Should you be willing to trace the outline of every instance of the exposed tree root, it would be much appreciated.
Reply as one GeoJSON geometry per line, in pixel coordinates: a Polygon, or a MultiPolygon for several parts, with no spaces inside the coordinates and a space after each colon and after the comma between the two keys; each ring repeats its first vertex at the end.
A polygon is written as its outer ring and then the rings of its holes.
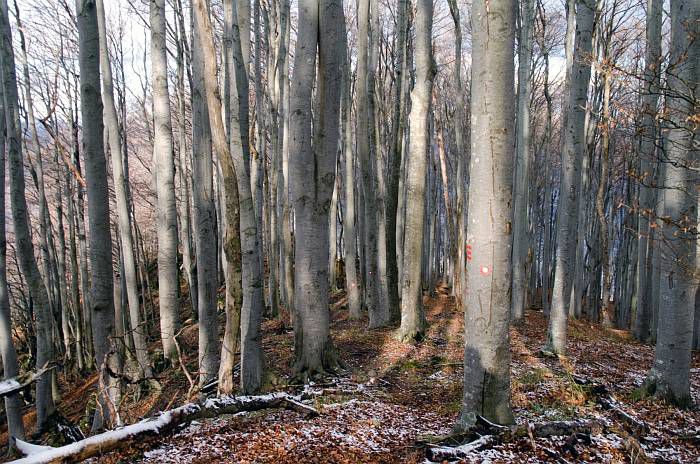
{"type": "Polygon", "coordinates": [[[330,375],[333,375],[344,367],[332,342],[329,340],[324,349],[320,359],[309,359],[303,355],[299,356],[294,366],[294,374],[292,378],[293,383],[307,384],[310,380],[330,375]]]}
{"type": "MultiPolygon", "coordinates": [[[[536,437],[569,436],[566,449],[576,458],[577,454],[574,444],[581,439],[590,441],[590,436],[601,433],[604,427],[601,423],[591,420],[560,422],[550,422],[509,427],[493,424],[481,416],[477,416],[476,423],[472,428],[464,432],[446,437],[428,446],[427,457],[433,461],[458,460],[469,456],[469,453],[482,450],[496,445],[528,437],[534,449],[536,437]]],[[[573,380],[576,384],[587,387],[595,402],[610,413],[620,425],[607,428],[621,438],[632,462],[639,463],[651,462],[640,443],[641,438],[649,433],[649,425],[625,412],[608,390],[606,386],[581,377],[573,376],[573,380]]],[[[557,455],[555,461],[563,463],[568,461],[557,455]]]]}

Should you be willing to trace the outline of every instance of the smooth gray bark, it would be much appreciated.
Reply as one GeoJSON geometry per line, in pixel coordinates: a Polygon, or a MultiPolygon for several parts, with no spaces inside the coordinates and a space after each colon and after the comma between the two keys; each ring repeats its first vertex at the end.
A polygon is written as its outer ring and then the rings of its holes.
{"type": "Polygon", "coordinates": [[[177,56],[176,79],[178,125],[178,174],[180,186],[180,205],[179,212],[181,223],[181,228],[179,236],[182,245],[183,265],[189,289],[193,321],[198,319],[198,286],[196,264],[196,258],[194,254],[194,247],[191,207],[192,178],[188,168],[188,153],[187,135],[185,77],[185,68],[187,68],[188,83],[192,83],[191,69],[189,65],[191,60],[187,60],[187,38],[180,0],[177,0],[175,11],[177,22],[177,56]]]}
{"type": "Polygon", "coordinates": [[[659,97],[661,52],[662,0],[647,0],[647,7],[645,64],[644,73],[644,89],[641,130],[640,153],[640,178],[638,214],[638,246],[636,290],[637,300],[636,310],[632,328],[633,335],[639,340],[646,341],[649,337],[650,325],[652,316],[651,299],[651,254],[654,243],[650,238],[650,227],[653,216],[652,192],[653,186],[653,172],[656,161],[657,131],[656,116],[659,97]]]}
{"type": "Polygon", "coordinates": [[[249,161],[250,157],[248,131],[248,82],[249,26],[250,11],[243,8],[243,17],[238,16],[238,7],[245,6],[247,1],[233,6],[232,48],[235,80],[230,81],[235,85],[231,92],[231,109],[229,153],[235,175],[238,197],[238,206],[240,213],[240,237],[242,284],[243,297],[241,311],[240,329],[241,345],[241,389],[244,394],[250,394],[259,390],[264,379],[264,355],[262,349],[261,325],[264,308],[264,283],[262,270],[261,245],[260,240],[262,235],[259,230],[252,190],[249,161]],[[246,39],[248,49],[246,53],[246,39]]]}
{"type": "MultiPolygon", "coordinates": [[[[254,207],[257,236],[260,251],[264,249],[263,233],[264,229],[263,213],[265,168],[267,152],[267,143],[264,131],[264,115],[265,111],[262,84],[261,66],[262,62],[261,56],[264,35],[260,27],[260,0],[254,0],[252,26],[255,39],[254,48],[254,58],[251,64],[253,68],[252,72],[254,80],[255,104],[255,148],[250,160],[250,176],[251,190],[254,207]]],[[[264,262],[263,252],[258,251],[257,255],[260,262],[259,266],[263,275],[264,262]]]]}
{"type": "Polygon", "coordinates": [[[409,0],[398,0],[396,15],[396,39],[394,79],[394,88],[395,94],[393,98],[390,146],[388,152],[388,159],[387,182],[385,199],[386,221],[386,253],[388,296],[388,302],[393,319],[400,319],[400,303],[399,284],[400,276],[398,267],[397,244],[397,219],[399,188],[401,168],[402,146],[405,130],[406,91],[408,79],[406,66],[408,50],[407,46],[408,24],[407,18],[409,0]]]}
{"type": "Polygon", "coordinates": [[[610,160],[610,89],[611,69],[604,68],[603,74],[604,98],[601,125],[601,151],[599,183],[595,203],[600,232],[600,246],[602,273],[601,306],[601,321],[604,326],[608,327],[612,326],[612,311],[610,307],[610,301],[612,290],[612,274],[610,260],[610,241],[608,233],[608,224],[605,205],[605,193],[608,187],[610,160]]]}
{"type": "Polygon", "coordinates": [[[343,132],[344,165],[344,192],[345,204],[343,228],[345,251],[345,272],[346,292],[348,296],[348,309],[351,319],[359,319],[361,315],[361,283],[358,276],[356,264],[357,260],[357,246],[355,196],[355,169],[354,165],[355,157],[352,142],[352,129],[351,84],[350,65],[348,61],[345,66],[342,105],[342,120],[345,128],[343,132]]]}
{"type": "MultiPolygon", "coordinates": [[[[220,394],[231,394],[235,389],[233,374],[237,354],[240,348],[239,340],[240,336],[241,309],[243,304],[242,283],[239,200],[236,176],[232,172],[230,165],[226,166],[221,165],[219,177],[223,182],[225,194],[219,201],[225,205],[222,220],[223,247],[225,264],[226,292],[225,305],[226,321],[224,335],[222,342],[221,361],[219,368],[219,382],[218,389],[220,394]]],[[[233,137],[239,137],[239,126],[232,116],[239,106],[232,107],[232,99],[237,102],[235,83],[235,71],[233,59],[234,26],[238,28],[233,2],[227,1],[224,5],[223,43],[224,91],[224,113],[227,120],[226,134],[229,145],[233,137]]]]}
{"type": "Polygon", "coordinates": [[[170,104],[168,87],[165,8],[165,0],[150,0],[151,52],[151,64],[153,96],[154,145],[157,203],[158,268],[158,280],[161,336],[165,358],[174,364],[177,354],[174,338],[179,326],[178,273],[177,267],[178,249],[175,189],[175,173],[170,104]]]}
{"type": "MultiPolygon", "coordinates": [[[[241,391],[246,394],[257,390],[261,387],[263,379],[263,363],[262,340],[260,329],[263,307],[263,283],[260,265],[259,250],[254,207],[249,177],[246,173],[241,134],[243,128],[238,119],[239,114],[235,92],[231,96],[231,135],[230,146],[226,139],[226,133],[221,116],[221,100],[216,75],[216,60],[211,23],[204,0],[198,0],[195,9],[195,24],[201,36],[204,59],[204,79],[209,110],[209,118],[215,148],[221,161],[226,192],[227,218],[234,206],[230,200],[235,197],[231,189],[237,189],[240,218],[240,237],[242,264],[243,305],[241,311],[241,391]]],[[[234,15],[233,28],[233,56],[237,67],[236,82],[240,78],[242,65],[239,36],[234,15]]],[[[226,235],[236,234],[236,230],[230,230],[230,223],[226,235]]],[[[227,237],[226,242],[236,239],[232,237],[227,237]]],[[[235,5],[231,12],[236,13],[235,5]]]]}
{"type": "Polygon", "coordinates": [[[469,159],[469,154],[465,152],[464,124],[465,116],[465,95],[462,83],[462,33],[460,13],[456,0],[449,0],[448,3],[455,28],[455,60],[452,78],[457,101],[455,106],[454,125],[455,148],[457,153],[465,153],[467,156],[458,156],[457,166],[455,218],[454,222],[456,230],[455,241],[452,254],[453,278],[452,292],[460,303],[465,299],[465,283],[466,251],[464,246],[466,229],[466,181],[469,159]]]}
{"type": "Polygon", "coordinates": [[[373,126],[369,123],[375,119],[369,115],[375,107],[369,102],[373,94],[374,72],[371,68],[372,64],[369,39],[371,31],[370,24],[370,14],[379,14],[370,10],[370,0],[360,0],[358,4],[358,33],[356,79],[356,131],[357,151],[362,181],[364,211],[361,244],[365,249],[366,277],[363,281],[365,285],[365,305],[368,311],[370,328],[385,327],[390,321],[390,313],[388,305],[388,298],[384,300],[383,295],[388,295],[386,287],[382,288],[382,277],[379,266],[380,255],[379,240],[378,208],[383,207],[379,198],[376,179],[381,173],[376,172],[376,148],[371,145],[373,126]]]}
{"type": "Polygon", "coordinates": [[[328,266],[329,212],[334,182],[339,135],[342,71],[345,67],[346,39],[342,2],[338,0],[302,0],[299,5],[299,28],[294,59],[294,75],[291,82],[290,105],[290,152],[296,155],[290,159],[289,171],[295,215],[295,263],[294,290],[296,318],[295,325],[295,372],[303,378],[335,368],[337,361],[329,331],[328,266]],[[314,143],[312,148],[312,91],[315,79],[317,47],[319,52],[315,120],[313,121],[314,143]]]}
{"type": "Polygon", "coordinates": [[[82,372],[85,367],[83,333],[83,307],[80,301],[80,292],[79,271],[77,251],[76,228],[75,224],[76,220],[76,216],[73,196],[74,182],[67,166],[65,170],[67,178],[65,196],[67,199],[67,213],[69,236],[69,251],[70,273],[71,277],[70,282],[70,297],[73,314],[74,333],[77,367],[79,372],[82,372]]]}
{"type": "Polygon", "coordinates": [[[553,208],[551,164],[547,158],[552,136],[552,98],[549,85],[549,50],[545,44],[546,20],[544,7],[538,8],[541,32],[538,38],[539,46],[542,51],[544,64],[543,83],[543,92],[546,102],[546,120],[544,128],[544,138],[543,145],[545,169],[544,178],[545,183],[542,215],[544,223],[544,235],[542,241],[542,305],[544,316],[549,317],[550,302],[549,297],[551,267],[552,237],[552,212],[553,208]]]}
{"type": "MultiPolygon", "coordinates": [[[[193,160],[193,175],[194,233],[196,256],[198,291],[199,339],[198,343],[200,383],[204,384],[216,378],[218,372],[220,351],[219,344],[219,328],[217,312],[217,270],[216,251],[217,247],[215,231],[216,225],[216,214],[214,201],[212,147],[208,108],[204,80],[204,66],[202,53],[193,53],[192,64],[193,160]]],[[[192,49],[202,50],[202,38],[198,28],[192,27],[192,49]]]]}
{"type": "Polygon", "coordinates": [[[80,88],[81,112],[83,126],[82,143],[85,165],[86,190],[88,195],[89,251],[91,270],[91,304],[93,337],[96,365],[100,372],[100,395],[101,413],[94,414],[93,431],[112,424],[119,424],[118,410],[119,382],[108,371],[119,373],[122,368],[115,333],[114,290],[110,220],[109,196],[106,161],[103,140],[103,108],[100,88],[99,37],[96,5],[94,0],[78,0],[76,4],[79,36],[80,88]]]}
{"type": "Polygon", "coordinates": [[[426,323],[422,299],[422,283],[421,272],[424,241],[427,157],[429,152],[429,119],[432,97],[433,80],[436,72],[432,54],[432,39],[433,9],[431,0],[419,0],[416,4],[417,10],[415,24],[415,48],[416,82],[411,94],[411,110],[409,116],[409,126],[410,136],[406,162],[406,174],[405,187],[406,191],[405,208],[411,212],[406,214],[404,225],[405,230],[404,235],[402,275],[400,280],[401,292],[401,324],[398,336],[405,341],[421,339],[426,328],[426,323]]]}
{"type": "MultiPolygon", "coordinates": [[[[0,48],[2,67],[2,75],[8,157],[8,164],[10,183],[10,197],[15,237],[15,245],[19,269],[27,283],[34,303],[34,312],[36,320],[36,360],[38,370],[53,360],[52,316],[47,289],[41,275],[34,254],[34,248],[31,237],[31,229],[25,194],[25,175],[21,139],[17,82],[15,72],[15,60],[12,45],[12,33],[8,15],[7,2],[3,0],[1,4],[0,24],[2,44],[0,48]]],[[[36,399],[37,431],[44,431],[48,417],[53,411],[53,402],[51,394],[50,373],[43,373],[36,383],[36,399]]]]}
{"type": "Polygon", "coordinates": [[[570,78],[568,102],[562,154],[562,167],[559,203],[557,211],[557,232],[555,274],[548,333],[547,350],[557,354],[564,354],[566,350],[567,325],[576,257],[576,236],[578,217],[578,199],[581,192],[580,174],[583,155],[585,148],[585,118],[591,65],[590,60],[592,36],[596,8],[595,0],[579,0],[577,3],[575,49],[570,78]]]}
{"type": "MultiPolygon", "coordinates": [[[[5,216],[6,218],[5,194],[0,197],[0,354],[3,365],[3,375],[6,380],[19,375],[19,366],[12,336],[12,325],[7,280],[7,249],[5,216]]],[[[18,393],[5,396],[5,410],[10,438],[8,445],[11,450],[14,446],[13,438],[24,438],[24,425],[22,421],[21,400],[18,393]]],[[[0,131],[0,192],[5,192],[5,140],[4,131],[0,131]]],[[[0,123],[5,121],[5,110],[4,101],[0,97],[0,123]]],[[[4,96],[4,91],[0,90],[4,96]]]]}
{"type": "Polygon", "coordinates": [[[339,163],[336,168],[335,179],[331,201],[329,215],[329,287],[331,292],[335,292],[338,290],[337,281],[336,263],[338,259],[338,249],[337,245],[338,235],[338,220],[339,200],[338,196],[340,187],[339,183],[340,171],[338,167],[339,163]]]}
{"type": "Polygon", "coordinates": [[[124,165],[122,157],[120,128],[113,93],[112,74],[108,48],[103,0],[96,1],[100,41],[100,64],[101,68],[104,111],[104,122],[107,129],[107,136],[112,164],[112,171],[115,195],[115,203],[117,211],[118,235],[123,256],[123,272],[122,279],[125,284],[136,357],[138,364],[139,373],[147,378],[152,376],[146,343],[146,327],[141,318],[137,281],[137,275],[131,226],[131,214],[129,208],[124,172],[124,165]]]}
{"type": "Polygon", "coordinates": [[[267,34],[267,87],[266,91],[269,97],[269,110],[266,121],[270,139],[271,155],[268,179],[269,202],[267,206],[268,224],[268,258],[269,264],[268,280],[270,311],[273,316],[279,316],[280,300],[283,293],[281,286],[281,210],[280,205],[282,193],[281,189],[282,177],[281,166],[282,156],[281,152],[284,126],[281,122],[282,101],[283,89],[281,81],[282,67],[284,60],[281,51],[285,45],[283,31],[286,26],[286,17],[282,10],[282,2],[275,1],[264,15],[267,34]]]}
{"type": "Polygon", "coordinates": [[[52,320],[53,330],[60,340],[62,331],[57,324],[61,317],[60,313],[61,309],[58,296],[56,263],[54,251],[51,219],[49,215],[44,176],[42,147],[39,138],[34,110],[32,91],[32,83],[29,71],[26,46],[23,28],[17,3],[15,2],[15,14],[17,22],[20,42],[21,61],[24,84],[24,105],[26,112],[26,120],[31,132],[31,140],[34,147],[36,156],[32,159],[29,153],[26,140],[23,142],[27,151],[30,171],[37,189],[37,200],[39,212],[39,248],[41,252],[43,268],[43,278],[47,289],[52,320]]]}
{"type": "Polygon", "coordinates": [[[696,253],[697,241],[691,230],[697,218],[697,173],[687,169],[694,156],[693,142],[693,129],[689,117],[695,109],[692,102],[695,89],[697,85],[695,69],[698,65],[700,46],[697,35],[700,31],[700,4],[692,0],[671,0],[671,30],[670,61],[667,77],[667,117],[670,123],[666,133],[666,167],[663,194],[663,222],[661,226],[661,240],[659,244],[660,264],[660,300],[656,348],[654,361],[643,387],[649,393],[665,399],[672,403],[683,406],[689,405],[691,401],[689,382],[697,281],[692,274],[696,271],[696,253]]]}
{"type": "Polygon", "coordinates": [[[465,302],[465,324],[464,387],[461,412],[457,425],[457,429],[465,429],[475,424],[478,414],[495,423],[505,424],[514,422],[510,401],[510,352],[509,325],[511,306],[511,276],[512,222],[513,218],[512,193],[515,128],[513,118],[515,102],[514,95],[514,66],[513,55],[516,6],[513,0],[474,1],[472,13],[473,21],[471,123],[471,150],[469,196],[469,218],[467,242],[472,247],[472,259],[467,262],[467,298],[465,302]]]}
{"type": "Polygon", "coordinates": [[[526,302],[526,290],[528,250],[528,201],[530,165],[530,119],[529,108],[531,96],[531,60],[532,56],[531,27],[534,16],[533,0],[521,0],[519,4],[520,8],[520,25],[518,49],[518,87],[516,141],[516,151],[514,185],[513,263],[511,312],[514,322],[519,322],[523,319],[526,302]]]}

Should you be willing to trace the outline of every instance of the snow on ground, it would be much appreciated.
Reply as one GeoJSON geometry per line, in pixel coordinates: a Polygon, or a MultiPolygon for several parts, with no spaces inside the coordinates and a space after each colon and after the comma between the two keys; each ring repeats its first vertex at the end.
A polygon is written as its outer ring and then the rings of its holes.
{"type": "MultiPolygon", "coordinates": [[[[291,464],[312,463],[427,463],[421,444],[436,436],[449,434],[459,411],[463,378],[463,314],[445,291],[425,300],[430,329],[422,343],[414,345],[398,343],[391,329],[367,331],[365,321],[349,321],[343,311],[333,311],[332,338],[345,367],[341,377],[324,378],[309,386],[291,385],[289,392],[304,395],[306,403],[318,409],[321,415],[309,420],[293,410],[274,409],[221,417],[190,424],[169,435],[134,443],[132,449],[104,456],[94,462],[113,464],[127,462],[212,464],[221,462],[291,464]]],[[[638,441],[651,462],[700,463],[700,409],[680,410],[653,399],[641,399],[634,393],[643,381],[654,357],[653,346],[636,343],[626,332],[606,329],[586,321],[570,321],[567,358],[553,359],[539,354],[547,333],[547,322],[541,312],[527,311],[525,324],[511,328],[511,382],[512,404],[517,424],[590,419],[603,423],[603,431],[588,438],[564,437],[521,439],[470,452],[462,462],[473,463],[634,463],[622,437],[615,431],[625,427],[614,415],[597,405],[592,393],[574,382],[574,375],[604,385],[624,412],[649,425],[649,432],[638,441]]],[[[278,377],[291,381],[293,358],[293,334],[268,323],[264,344],[271,367],[278,377]]],[[[691,375],[691,394],[700,405],[700,357],[696,354],[691,375]]]]}
{"type": "Polygon", "coordinates": [[[442,417],[433,413],[417,411],[404,406],[369,400],[352,399],[344,402],[327,404],[320,407],[321,416],[308,421],[294,411],[280,410],[267,411],[263,414],[247,414],[230,417],[222,417],[187,426],[158,448],[145,452],[143,458],[137,462],[163,464],[172,463],[229,462],[272,462],[279,459],[283,462],[292,455],[301,462],[311,462],[318,458],[324,462],[371,462],[372,455],[379,461],[389,461],[397,447],[407,447],[421,435],[437,435],[449,433],[450,429],[442,417]]]}

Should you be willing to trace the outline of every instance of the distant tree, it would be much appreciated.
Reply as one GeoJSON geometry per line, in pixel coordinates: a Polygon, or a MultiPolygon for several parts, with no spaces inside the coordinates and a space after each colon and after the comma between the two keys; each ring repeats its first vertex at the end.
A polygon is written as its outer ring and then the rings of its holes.
{"type": "Polygon", "coordinates": [[[653,310],[651,306],[651,256],[653,252],[654,241],[650,239],[653,208],[653,170],[655,162],[658,133],[656,120],[661,74],[661,46],[662,0],[648,0],[647,5],[646,34],[646,52],[645,57],[643,106],[640,149],[640,171],[641,181],[639,197],[639,222],[638,229],[639,235],[636,292],[637,300],[636,312],[632,328],[634,337],[645,342],[650,336],[650,326],[653,310]]]}

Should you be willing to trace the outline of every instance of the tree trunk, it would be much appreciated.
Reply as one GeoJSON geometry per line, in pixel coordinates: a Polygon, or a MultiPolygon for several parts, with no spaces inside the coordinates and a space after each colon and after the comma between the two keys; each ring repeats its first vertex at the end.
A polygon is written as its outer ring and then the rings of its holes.
{"type": "MultiPolygon", "coordinates": [[[[226,322],[222,347],[218,389],[220,394],[230,394],[234,392],[235,386],[233,376],[236,356],[240,348],[239,340],[240,335],[241,310],[243,303],[241,257],[241,245],[239,233],[240,227],[240,215],[238,191],[235,176],[224,178],[224,187],[228,195],[223,199],[222,203],[226,204],[225,211],[223,236],[226,284],[226,293],[225,306],[226,322]]],[[[224,84],[226,107],[224,111],[228,121],[227,136],[230,143],[234,129],[238,135],[239,127],[233,125],[231,101],[233,92],[237,92],[235,85],[235,71],[233,61],[233,27],[238,27],[235,21],[234,7],[232,2],[224,2],[223,48],[224,52],[223,64],[225,73],[224,84]]]]}
{"type": "Polygon", "coordinates": [[[599,183],[595,202],[597,215],[600,226],[601,239],[600,243],[602,272],[602,297],[601,308],[602,322],[605,327],[612,327],[611,296],[612,276],[610,260],[610,248],[608,236],[608,226],[605,208],[605,193],[608,187],[610,156],[610,112],[609,108],[611,69],[604,69],[604,92],[603,115],[601,123],[601,154],[599,183]]]}
{"type": "Polygon", "coordinates": [[[335,367],[337,360],[329,332],[328,267],[329,211],[334,181],[339,132],[342,71],[345,66],[346,35],[342,3],[338,0],[303,0],[299,6],[299,25],[290,98],[290,152],[295,154],[290,167],[290,178],[295,215],[295,291],[295,372],[301,377],[309,377],[335,367]],[[318,70],[319,75],[314,126],[314,145],[312,149],[312,91],[315,79],[317,46],[319,51],[318,70]]]}
{"type": "Polygon", "coordinates": [[[456,231],[452,257],[453,275],[453,293],[461,304],[464,298],[465,286],[466,250],[461,245],[465,243],[466,221],[466,200],[466,180],[469,161],[469,154],[462,156],[465,151],[464,126],[465,114],[464,115],[465,97],[462,82],[461,70],[462,64],[462,32],[459,8],[455,0],[449,0],[448,3],[455,28],[455,60],[453,72],[453,81],[457,102],[455,106],[454,123],[455,149],[460,155],[457,160],[456,211],[455,224],[456,231]]]}
{"type": "Polygon", "coordinates": [[[667,78],[669,93],[667,97],[667,112],[670,124],[666,134],[666,153],[669,161],[666,165],[663,194],[663,207],[662,242],[659,247],[660,257],[660,297],[662,303],[659,308],[657,340],[654,362],[643,387],[646,392],[660,397],[676,405],[687,406],[691,402],[689,381],[693,332],[695,286],[698,282],[693,278],[696,262],[696,238],[692,233],[693,222],[697,220],[697,191],[695,181],[685,168],[692,159],[693,129],[690,116],[693,112],[693,88],[697,85],[695,69],[698,65],[700,45],[697,41],[700,21],[700,6],[696,1],[680,0],[671,0],[671,34],[670,65],[667,78]]]}
{"type": "Polygon", "coordinates": [[[388,152],[388,159],[387,188],[385,200],[386,218],[386,249],[387,271],[388,301],[393,318],[400,319],[399,271],[397,257],[397,215],[402,152],[402,145],[405,129],[405,117],[407,77],[406,64],[408,51],[407,46],[408,24],[407,20],[408,8],[408,0],[398,0],[396,18],[395,81],[394,85],[395,93],[393,102],[390,146],[388,152]]]}
{"type": "Polygon", "coordinates": [[[548,158],[549,148],[551,143],[552,131],[552,99],[549,88],[549,51],[546,46],[546,17],[544,7],[538,4],[538,9],[541,27],[541,32],[538,38],[539,46],[542,51],[544,64],[543,83],[543,91],[546,102],[546,119],[544,131],[543,151],[545,155],[544,160],[545,167],[544,174],[544,190],[543,209],[544,233],[542,247],[542,305],[544,316],[549,317],[550,309],[549,291],[550,287],[552,240],[552,214],[553,210],[551,164],[548,158]]]}
{"type": "Polygon", "coordinates": [[[582,160],[585,148],[585,119],[590,71],[590,60],[592,36],[596,7],[593,0],[577,0],[577,11],[574,61],[572,64],[567,112],[562,154],[562,169],[559,204],[557,210],[557,235],[554,286],[551,307],[547,346],[547,350],[557,354],[564,354],[566,350],[566,335],[572,283],[576,257],[576,236],[578,217],[578,199],[581,192],[580,174],[582,160]]]}
{"type": "Polygon", "coordinates": [[[186,63],[186,55],[187,39],[180,0],[176,1],[177,30],[178,34],[177,47],[177,66],[176,73],[178,112],[178,170],[181,193],[180,210],[180,215],[182,223],[180,237],[182,244],[183,264],[189,288],[192,313],[193,320],[198,321],[198,284],[196,264],[193,247],[193,231],[190,207],[191,203],[192,179],[188,172],[186,114],[185,67],[187,71],[190,85],[192,85],[192,78],[189,65],[189,59],[186,63]]]}
{"type": "MultiPolygon", "coordinates": [[[[5,196],[4,193],[0,199],[0,354],[3,365],[3,375],[6,380],[19,375],[19,367],[15,348],[12,336],[12,326],[7,279],[7,251],[5,219],[6,215],[5,196]]],[[[8,445],[11,450],[14,446],[13,438],[23,439],[25,434],[21,408],[21,400],[18,393],[5,396],[5,409],[10,437],[8,445]]],[[[3,134],[0,138],[0,192],[5,192],[5,138],[3,134]]],[[[4,123],[6,119],[4,100],[0,99],[0,122],[4,123]]]]}
{"type": "Polygon", "coordinates": [[[656,162],[657,131],[656,116],[660,85],[662,6],[662,0],[648,0],[647,5],[646,40],[646,52],[645,59],[643,108],[641,132],[640,153],[639,221],[638,230],[639,242],[638,246],[636,290],[637,302],[632,331],[636,339],[643,341],[648,340],[652,315],[651,300],[651,256],[654,242],[650,240],[651,230],[650,226],[653,219],[652,188],[654,166],[656,162]]]}
{"type": "MultiPolygon", "coordinates": [[[[195,11],[195,24],[201,36],[205,71],[204,77],[209,113],[209,118],[215,148],[221,161],[226,193],[226,213],[229,220],[237,206],[240,211],[240,231],[231,228],[236,225],[228,222],[226,233],[227,248],[234,241],[240,239],[242,260],[243,304],[241,312],[241,390],[246,394],[259,390],[263,380],[263,355],[260,329],[263,307],[263,285],[260,267],[259,251],[254,208],[249,177],[246,173],[242,145],[242,125],[238,123],[239,110],[236,97],[232,94],[231,123],[231,140],[229,148],[221,114],[221,100],[216,75],[216,60],[212,28],[205,2],[204,0],[197,0],[195,11]],[[238,195],[238,205],[233,203],[236,198],[235,189],[238,195]]],[[[236,81],[241,77],[242,63],[238,30],[235,18],[232,22],[233,42],[233,56],[237,66],[236,81]]],[[[235,5],[232,12],[236,15],[235,5]]]]}
{"type": "Polygon", "coordinates": [[[513,113],[515,104],[513,92],[514,84],[514,65],[513,58],[515,15],[516,11],[513,0],[479,0],[473,4],[473,75],[471,115],[471,161],[470,166],[468,243],[472,251],[472,259],[467,262],[467,299],[465,303],[465,326],[464,389],[461,414],[457,425],[457,429],[467,429],[475,424],[477,416],[482,416],[493,422],[503,424],[513,422],[510,398],[509,318],[511,309],[511,255],[513,210],[512,199],[514,134],[513,113]]]}
{"type": "Polygon", "coordinates": [[[112,244],[110,228],[110,215],[106,163],[103,140],[103,109],[100,89],[99,38],[96,4],[94,0],[78,0],[77,11],[79,37],[81,98],[81,111],[83,126],[82,143],[84,156],[88,201],[90,259],[92,279],[91,284],[91,303],[93,339],[97,367],[100,371],[100,388],[106,389],[99,395],[103,414],[94,414],[93,431],[113,423],[119,424],[117,407],[119,394],[119,383],[108,371],[119,373],[121,369],[118,346],[115,337],[114,288],[112,258],[112,244]]]}
{"type": "Polygon", "coordinates": [[[415,25],[416,33],[415,58],[416,66],[416,83],[411,94],[411,109],[409,117],[409,125],[410,139],[406,162],[406,176],[405,187],[406,191],[405,208],[411,214],[406,214],[403,250],[403,261],[401,283],[401,325],[398,336],[405,341],[421,339],[426,329],[426,323],[422,300],[422,283],[421,274],[424,234],[426,192],[425,191],[427,162],[430,141],[429,122],[433,82],[436,70],[432,54],[432,23],[433,9],[431,0],[419,0],[416,5],[417,9],[415,25]]]}
{"type": "MultiPolygon", "coordinates": [[[[2,65],[3,89],[9,165],[10,193],[17,259],[20,270],[27,282],[34,305],[34,312],[36,319],[36,363],[37,371],[53,360],[52,316],[47,289],[41,275],[35,258],[33,244],[31,240],[31,229],[25,194],[25,179],[19,117],[19,107],[14,55],[12,45],[12,35],[6,0],[1,3],[2,14],[0,14],[2,39],[2,65]]],[[[50,373],[45,373],[37,380],[36,395],[37,432],[43,432],[49,415],[53,412],[53,402],[51,394],[50,373]]]]}
{"type": "Polygon", "coordinates": [[[172,363],[178,358],[174,338],[179,326],[179,315],[177,253],[178,248],[174,172],[174,158],[169,93],[168,88],[165,8],[165,0],[150,0],[151,50],[151,64],[153,96],[154,145],[157,203],[158,269],[158,281],[161,337],[165,358],[172,363]]]}
{"type": "Polygon", "coordinates": [[[356,267],[357,257],[357,240],[355,224],[356,211],[355,206],[355,174],[354,167],[355,155],[352,143],[352,108],[350,63],[346,62],[344,69],[342,120],[345,125],[343,133],[343,146],[345,158],[344,183],[345,210],[343,225],[343,230],[345,249],[345,287],[348,298],[348,309],[351,319],[359,319],[361,315],[361,283],[358,276],[356,267]]]}
{"type": "Polygon", "coordinates": [[[70,272],[71,277],[70,284],[71,303],[73,311],[76,356],[78,372],[82,372],[85,367],[83,337],[83,307],[80,301],[78,256],[77,255],[76,230],[76,214],[74,210],[73,187],[74,182],[66,167],[65,171],[67,176],[66,190],[65,195],[67,198],[67,214],[69,234],[69,250],[70,272]]]}
{"type": "Polygon", "coordinates": [[[388,296],[386,287],[382,288],[382,278],[379,267],[380,255],[379,238],[378,208],[382,207],[377,189],[376,176],[382,175],[376,169],[376,161],[372,154],[376,155],[376,148],[372,144],[374,127],[369,123],[375,119],[370,115],[374,107],[370,100],[373,94],[374,72],[371,68],[372,64],[369,39],[371,31],[370,24],[370,14],[377,15],[376,11],[370,12],[370,0],[360,0],[358,4],[358,52],[356,74],[356,112],[357,122],[356,139],[359,164],[362,175],[362,187],[364,195],[364,223],[361,242],[365,249],[367,279],[364,279],[366,297],[365,302],[369,315],[369,328],[383,327],[390,322],[390,313],[387,302],[382,298],[383,294],[388,296]]]}
{"type": "Polygon", "coordinates": [[[146,328],[141,319],[137,283],[137,275],[131,226],[131,220],[126,189],[121,147],[121,138],[118,118],[113,93],[112,74],[108,48],[103,0],[96,1],[99,32],[100,48],[100,63],[102,78],[104,109],[104,120],[107,130],[108,145],[112,162],[112,170],[115,194],[115,201],[118,217],[118,235],[123,256],[123,272],[122,278],[125,284],[131,325],[139,374],[148,378],[152,376],[146,343],[146,328]]]}
{"type": "MultiPolygon", "coordinates": [[[[204,79],[205,73],[202,53],[193,53],[192,58],[193,77],[192,81],[193,153],[193,181],[194,229],[198,290],[199,338],[198,346],[199,360],[200,383],[204,384],[216,378],[218,372],[220,351],[219,346],[219,331],[217,311],[217,296],[216,225],[216,214],[214,202],[213,174],[211,137],[204,79]]],[[[192,50],[199,50],[203,47],[202,42],[207,37],[202,37],[198,28],[192,26],[192,50]]]]}
{"type": "MultiPolygon", "coordinates": [[[[235,3],[233,8],[234,18],[232,24],[233,39],[232,44],[235,84],[232,89],[230,126],[231,132],[229,151],[235,180],[238,193],[238,206],[240,213],[240,229],[230,229],[226,232],[235,235],[240,239],[243,300],[241,310],[241,388],[244,395],[256,392],[262,385],[264,374],[261,327],[264,308],[263,278],[260,239],[262,235],[257,227],[257,221],[251,183],[249,161],[250,157],[248,131],[248,63],[250,43],[249,32],[250,11],[247,2],[235,3]],[[237,8],[241,8],[242,15],[236,16],[238,12],[237,8]]],[[[210,124],[211,120],[211,99],[210,104],[210,124]]]]}
{"type": "Polygon", "coordinates": [[[15,2],[15,13],[18,26],[25,92],[25,103],[27,122],[31,129],[32,141],[37,155],[32,161],[25,141],[25,148],[27,149],[30,171],[37,189],[37,193],[39,216],[39,242],[43,265],[44,281],[47,288],[52,328],[60,340],[61,328],[57,323],[60,319],[60,304],[57,295],[57,275],[55,263],[51,220],[48,210],[44,176],[42,147],[39,138],[33,106],[32,85],[30,75],[23,29],[17,2],[15,2]]]}
{"type": "Polygon", "coordinates": [[[532,55],[531,32],[531,26],[533,19],[533,0],[520,0],[520,25],[518,45],[518,87],[516,141],[516,150],[514,188],[513,262],[512,291],[512,305],[511,312],[515,323],[521,322],[524,316],[526,301],[526,291],[528,244],[528,200],[530,152],[530,119],[529,108],[531,96],[531,59],[532,55]]]}

